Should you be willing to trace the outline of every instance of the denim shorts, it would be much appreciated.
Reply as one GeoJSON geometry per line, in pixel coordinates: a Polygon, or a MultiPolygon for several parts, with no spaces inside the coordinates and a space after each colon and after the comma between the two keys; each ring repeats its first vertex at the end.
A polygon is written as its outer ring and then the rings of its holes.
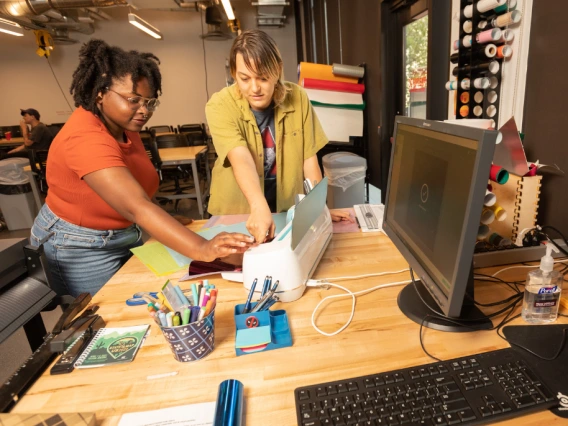
{"type": "Polygon", "coordinates": [[[36,218],[31,230],[30,243],[35,246],[39,246],[41,240],[47,239],[43,245],[46,256],[48,260],[52,286],[57,293],[65,292],[75,297],[82,293],[87,292],[93,295],[110,279],[131,256],[130,249],[142,245],[141,232],[137,225],[133,225],[127,228],[115,230],[96,230],[75,225],[57,217],[45,203],[36,218]]]}

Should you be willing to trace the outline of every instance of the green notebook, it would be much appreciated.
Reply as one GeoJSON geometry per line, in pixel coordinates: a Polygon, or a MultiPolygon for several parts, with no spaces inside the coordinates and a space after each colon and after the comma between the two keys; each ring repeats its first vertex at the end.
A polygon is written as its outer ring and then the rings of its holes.
{"type": "Polygon", "coordinates": [[[146,325],[100,329],[92,339],[75,364],[75,368],[85,368],[98,367],[120,363],[129,362],[133,360],[144,339],[149,328],[148,323],[146,325]]]}

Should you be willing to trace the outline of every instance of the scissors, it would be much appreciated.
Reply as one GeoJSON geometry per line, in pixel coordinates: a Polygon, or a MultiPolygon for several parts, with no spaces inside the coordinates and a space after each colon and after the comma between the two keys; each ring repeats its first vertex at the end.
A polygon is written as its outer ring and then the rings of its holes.
{"type": "Polygon", "coordinates": [[[133,295],[133,297],[126,300],[126,304],[129,306],[147,305],[148,303],[152,303],[157,302],[157,292],[138,292],[133,295]]]}

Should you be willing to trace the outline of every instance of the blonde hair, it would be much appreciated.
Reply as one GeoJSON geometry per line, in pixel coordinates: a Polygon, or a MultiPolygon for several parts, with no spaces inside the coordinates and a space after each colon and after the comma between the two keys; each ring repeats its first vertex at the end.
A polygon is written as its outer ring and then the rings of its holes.
{"type": "MultiPolygon", "coordinates": [[[[273,96],[275,105],[281,104],[290,90],[284,85],[283,76],[283,61],[279,50],[274,41],[265,32],[258,30],[248,30],[241,33],[235,40],[231,48],[229,62],[231,74],[235,79],[236,75],[236,56],[240,53],[248,70],[255,73],[260,76],[272,78],[277,80],[273,96]]],[[[238,89],[239,96],[242,95],[238,89]]]]}

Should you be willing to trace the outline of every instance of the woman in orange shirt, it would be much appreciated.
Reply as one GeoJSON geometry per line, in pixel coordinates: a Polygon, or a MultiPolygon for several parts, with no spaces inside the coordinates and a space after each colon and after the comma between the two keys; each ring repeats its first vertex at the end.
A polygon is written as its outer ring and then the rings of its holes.
{"type": "Polygon", "coordinates": [[[31,231],[31,243],[38,246],[43,240],[52,278],[52,285],[59,291],[75,296],[84,292],[96,293],[129,258],[131,248],[141,245],[141,233],[138,225],[159,241],[176,251],[193,259],[209,261],[235,253],[242,253],[252,244],[252,238],[245,235],[223,233],[208,241],[184,227],[150,200],[160,184],[158,176],[146,153],[138,133],[148,121],[159,104],[157,98],[161,91],[161,76],[158,66],[159,62],[155,55],[111,47],[101,40],[91,40],[81,48],[79,67],[74,71],[71,89],[77,108],[52,143],[47,162],[47,179],[49,190],[45,204],[36,218],[31,231]]]}

